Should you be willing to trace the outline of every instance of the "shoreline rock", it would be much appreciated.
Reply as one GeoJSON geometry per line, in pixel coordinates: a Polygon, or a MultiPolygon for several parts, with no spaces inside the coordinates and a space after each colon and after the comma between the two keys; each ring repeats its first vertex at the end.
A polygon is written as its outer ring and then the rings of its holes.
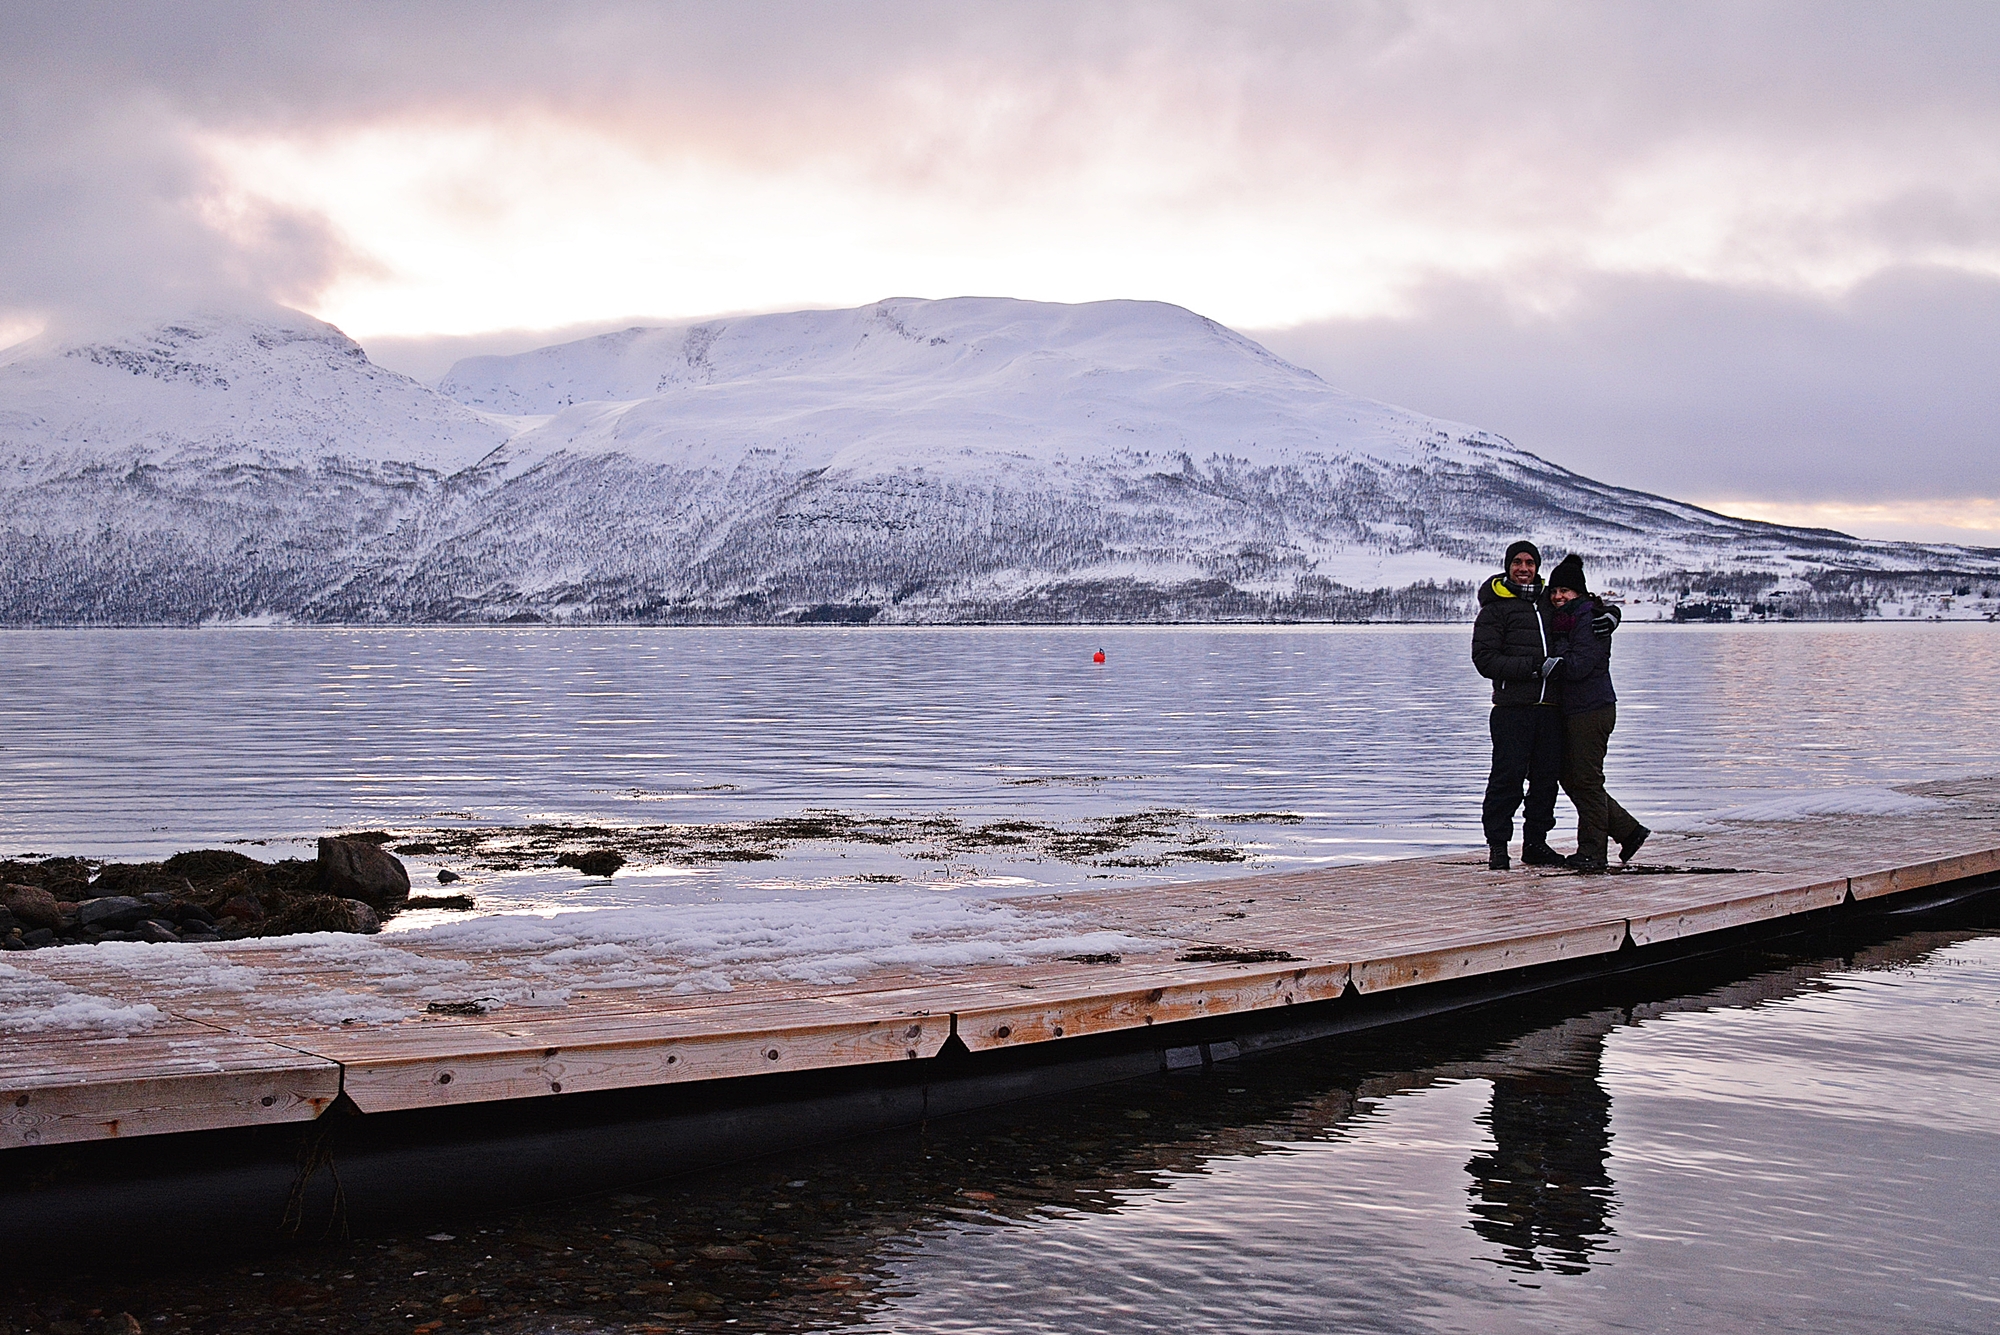
{"type": "Polygon", "coordinates": [[[405,866],[370,836],[321,838],[316,861],[288,859],[267,863],[234,851],[209,849],[179,853],[159,862],[94,864],[84,859],[63,857],[29,861],[0,861],[0,951],[117,941],[196,943],[325,931],[371,934],[408,904],[410,883],[405,866]]]}
{"type": "Polygon", "coordinates": [[[555,859],[557,866],[569,867],[588,875],[609,878],[627,862],[619,852],[607,849],[593,849],[582,853],[564,852],[555,859]]]}
{"type": "Polygon", "coordinates": [[[324,837],[319,840],[315,887],[321,896],[360,901],[380,913],[393,915],[409,898],[411,881],[402,862],[370,837],[324,837]]]}

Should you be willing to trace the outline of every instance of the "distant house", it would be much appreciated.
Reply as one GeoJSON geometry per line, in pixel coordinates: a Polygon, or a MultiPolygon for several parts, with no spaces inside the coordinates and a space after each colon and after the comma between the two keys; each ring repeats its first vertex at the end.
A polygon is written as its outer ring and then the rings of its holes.
{"type": "Polygon", "coordinates": [[[1680,600],[1673,609],[1673,620],[1678,623],[1697,622],[1731,622],[1735,620],[1735,604],[1725,599],[1696,599],[1691,597],[1680,600]]]}
{"type": "Polygon", "coordinates": [[[1787,576],[1780,579],[1751,604],[1750,611],[1754,616],[1765,618],[1773,617],[1789,619],[1802,615],[1809,605],[1813,591],[1812,587],[1805,579],[1795,576],[1787,576]]]}

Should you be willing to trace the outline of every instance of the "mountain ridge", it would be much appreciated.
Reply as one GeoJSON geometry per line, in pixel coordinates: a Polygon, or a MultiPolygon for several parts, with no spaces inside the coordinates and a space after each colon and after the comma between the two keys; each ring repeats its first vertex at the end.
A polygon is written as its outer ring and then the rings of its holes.
{"type": "Polygon", "coordinates": [[[1549,553],[1584,550],[1597,582],[1830,580],[1824,613],[1839,614],[1873,582],[2000,574],[2000,551],[1891,543],[1735,519],[1564,471],[1493,433],[1350,395],[1204,316],[1157,302],[1054,304],[962,297],[633,328],[513,355],[461,360],[432,390],[377,366],[336,328],[297,313],[189,318],[95,342],[45,342],[0,353],[0,622],[16,624],[233,621],[458,622],[1435,619],[1468,615],[1470,587],[1512,536],[1531,532],[1549,553]]]}

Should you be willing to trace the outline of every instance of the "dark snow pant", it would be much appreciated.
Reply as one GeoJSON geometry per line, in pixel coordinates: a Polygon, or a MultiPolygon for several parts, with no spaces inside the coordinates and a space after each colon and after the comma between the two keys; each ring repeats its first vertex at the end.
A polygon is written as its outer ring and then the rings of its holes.
{"type": "Polygon", "coordinates": [[[1522,822],[1525,845],[1543,844],[1555,823],[1554,808],[1563,764],[1564,720],[1559,707],[1538,704],[1493,707],[1489,720],[1494,752],[1482,813],[1487,844],[1505,846],[1512,838],[1514,812],[1523,804],[1523,784],[1527,788],[1522,822]]]}
{"type": "Polygon", "coordinates": [[[1615,704],[1567,718],[1561,787],[1576,809],[1578,817],[1577,854],[1597,861],[1607,858],[1607,838],[1614,838],[1622,844],[1640,829],[1638,822],[1605,791],[1604,762],[1615,723],[1615,704]]]}

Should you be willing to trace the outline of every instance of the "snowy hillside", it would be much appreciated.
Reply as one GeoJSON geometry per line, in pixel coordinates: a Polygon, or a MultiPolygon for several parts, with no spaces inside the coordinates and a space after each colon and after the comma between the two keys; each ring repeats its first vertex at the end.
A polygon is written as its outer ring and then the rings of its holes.
{"type": "Polygon", "coordinates": [[[405,377],[376,366],[339,330],[294,311],[261,318],[202,316],[99,342],[31,341],[0,359],[0,622],[186,621],[221,615],[294,615],[383,545],[401,545],[464,470],[506,440],[509,430],[405,377]]]}
{"type": "Polygon", "coordinates": [[[736,460],[755,447],[777,448],[789,468],[891,471],[923,467],[966,476],[987,475],[1024,462],[1050,464],[1128,454],[1158,461],[1225,456],[1260,467],[1313,455],[1367,455],[1386,465],[1407,462],[1413,450],[1462,463],[1511,448],[1497,438],[1345,394],[1235,333],[1178,307],[1133,301],[1066,306],[971,298],[932,302],[900,301],[857,310],[762,316],[679,328],[631,330],[506,358],[461,361],[440,383],[441,392],[469,405],[509,414],[562,414],[582,403],[632,404],[614,418],[575,412],[533,435],[592,453],[619,450],[649,463],[736,460]]]}
{"type": "Polygon", "coordinates": [[[2000,573],[2000,554],[1885,544],[1739,521],[1577,477],[1482,431],[1354,397],[1187,310],[1154,303],[1043,304],[967,297],[631,330],[522,354],[461,361],[434,391],[376,367],[337,330],[306,317],[190,320],[101,343],[24,345],[0,361],[0,621],[311,620],[967,620],[1443,617],[1465,615],[1466,590],[1514,534],[1590,555],[1599,582],[1899,571],[2000,573]]]}
{"type": "Polygon", "coordinates": [[[0,354],[0,445],[11,468],[32,451],[40,464],[62,467],[93,461],[160,466],[287,466],[333,458],[399,462],[434,471],[454,472],[488,453],[508,432],[409,379],[371,364],[362,348],[330,325],[290,311],[266,318],[209,316],[163,325],[115,340],[69,345],[34,339],[0,354]]]}

